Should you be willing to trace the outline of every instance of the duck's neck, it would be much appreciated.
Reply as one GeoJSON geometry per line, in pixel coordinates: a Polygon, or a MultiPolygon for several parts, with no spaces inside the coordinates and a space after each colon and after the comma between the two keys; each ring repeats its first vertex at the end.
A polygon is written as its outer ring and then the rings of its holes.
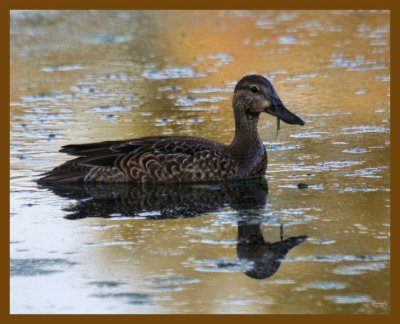
{"type": "Polygon", "coordinates": [[[231,149],[235,151],[240,155],[244,156],[251,155],[256,151],[263,147],[262,141],[258,135],[257,126],[259,116],[258,114],[248,115],[245,114],[244,109],[234,109],[235,125],[235,135],[230,146],[231,149]]]}
{"type": "Polygon", "coordinates": [[[242,244],[261,244],[265,243],[265,242],[261,229],[260,224],[250,224],[247,222],[243,221],[239,221],[238,226],[238,242],[242,244]]]}

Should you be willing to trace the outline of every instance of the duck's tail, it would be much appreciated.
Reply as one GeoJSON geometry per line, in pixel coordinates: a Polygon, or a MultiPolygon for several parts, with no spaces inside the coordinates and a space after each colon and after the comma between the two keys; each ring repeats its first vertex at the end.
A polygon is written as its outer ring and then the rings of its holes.
{"type": "Polygon", "coordinates": [[[77,162],[80,158],[74,160],[66,162],[57,167],[52,170],[45,173],[39,174],[40,178],[37,181],[38,184],[67,183],[83,183],[86,175],[87,175],[91,168],[91,167],[78,164],[77,162]]]}

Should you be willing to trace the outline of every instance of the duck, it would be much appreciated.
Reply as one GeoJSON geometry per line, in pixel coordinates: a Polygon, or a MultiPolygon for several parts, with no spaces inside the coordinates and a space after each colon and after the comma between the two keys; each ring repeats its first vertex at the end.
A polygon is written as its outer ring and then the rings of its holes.
{"type": "Polygon", "coordinates": [[[114,140],[83,144],[72,144],[61,147],[58,151],[76,157],[41,175],[38,182],[42,184],[81,183],[101,182],[108,183],[192,183],[236,180],[261,177],[265,176],[267,165],[267,151],[258,133],[257,126],[261,113],[267,113],[288,124],[297,125],[305,125],[304,121],[285,107],[270,81],[263,76],[254,74],[242,77],[237,83],[234,89],[232,104],[235,123],[235,129],[233,139],[230,144],[225,144],[204,138],[188,136],[151,136],[125,140],[114,140]]]}

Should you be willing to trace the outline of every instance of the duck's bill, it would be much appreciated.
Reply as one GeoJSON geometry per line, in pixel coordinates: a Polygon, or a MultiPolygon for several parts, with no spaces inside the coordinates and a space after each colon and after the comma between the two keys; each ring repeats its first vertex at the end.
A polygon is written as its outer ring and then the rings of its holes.
{"type": "Polygon", "coordinates": [[[279,99],[275,99],[270,106],[265,109],[265,112],[273,116],[275,116],[287,123],[290,124],[304,125],[305,123],[302,119],[287,109],[279,99]]]}

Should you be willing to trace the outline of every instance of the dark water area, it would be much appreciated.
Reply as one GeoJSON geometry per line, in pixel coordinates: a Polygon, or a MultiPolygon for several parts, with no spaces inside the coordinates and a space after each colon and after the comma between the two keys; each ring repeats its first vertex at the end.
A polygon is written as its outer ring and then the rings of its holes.
{"type": "Polygon", "coordinates": [[[11,313],[336,313],[388,313],[390,309],[390,82],[389,11],[15,11],[11,13],[10,192],[10,239],[11,313]],[[179,185],[109,185],[100,184],[44,186],[36,183],[37,176],[70,158],[57,150],[63,145],[155,135],[186,135],[204,137],[224,143],[232,141],[234,130],[231,102],[234,85],[242,76],[251,73],[262,74],[270,79],[285,105],[307,122],[303,127],[284,124],[276,136],[276,120],[265,113],[259,121],[259,133],[267,149],[269,162],[265,180],[179,185]]]}

